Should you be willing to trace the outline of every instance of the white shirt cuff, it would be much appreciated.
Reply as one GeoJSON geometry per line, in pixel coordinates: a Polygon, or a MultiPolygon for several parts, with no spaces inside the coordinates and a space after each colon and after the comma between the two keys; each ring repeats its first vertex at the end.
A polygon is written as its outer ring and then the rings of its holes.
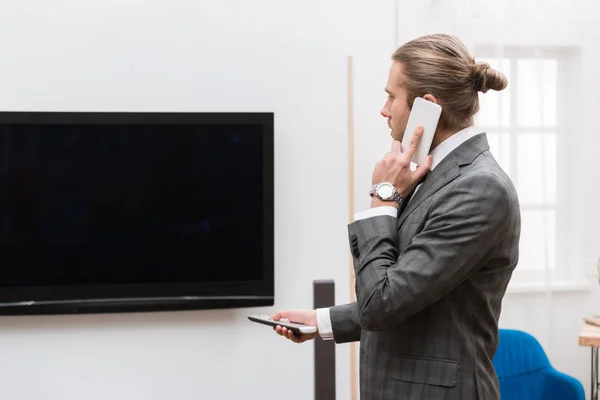
{"type": "Polygon", "coordinates": [[[355,214],[354,219],[356,221],[372,217],[385,215],[390,216],[394,218],[398,218],[398,209],[392,206],[378,206],[380,207],[375,207],[361,211],[355,214]]]}
{"type": "Polygon", "coordinates": [[[333,333],[331,321],[329,308],[317,308],[316,313],[317,323],[319,334],[323,340],[329,340],[333,339],[333,333]]]}

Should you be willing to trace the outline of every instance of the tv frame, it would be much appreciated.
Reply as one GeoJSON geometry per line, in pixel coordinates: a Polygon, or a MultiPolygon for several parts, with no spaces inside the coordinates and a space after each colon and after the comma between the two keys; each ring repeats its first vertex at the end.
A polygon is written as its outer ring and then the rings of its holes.
{"type": "Polygon", "coordinates": [[[141,124],[171,125],[180,124],[259,124],[263,126],[262,138],[263,152],[262,174],[263,182],[263,208],[264,248],[263,279],[258,281],[225,281],[193,283],[88,285],[34,287],[0,287],[0,315],[70,314],[77,313],[109,313],[219,309],[270,306],[274,305],[274,114],[267,112],[45,112],[13,111],[0,113],[0,124],[141,124]]]}

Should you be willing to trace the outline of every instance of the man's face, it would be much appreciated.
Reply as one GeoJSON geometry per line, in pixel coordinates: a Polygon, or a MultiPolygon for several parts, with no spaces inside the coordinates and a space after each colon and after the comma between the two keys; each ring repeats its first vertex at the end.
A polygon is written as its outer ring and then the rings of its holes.
{"type": "Polygon", "coordinates": [[[394,61],[390,69],[388,80],[385,91],[388,93],[388,98],[380,114],[388,120],[388,125],[391,130],[391,135],[395,140],[402,141],[410,112],[407,102],[406,92],[401,85],[403,81],[401,66],[400,62],[394,61]]]}

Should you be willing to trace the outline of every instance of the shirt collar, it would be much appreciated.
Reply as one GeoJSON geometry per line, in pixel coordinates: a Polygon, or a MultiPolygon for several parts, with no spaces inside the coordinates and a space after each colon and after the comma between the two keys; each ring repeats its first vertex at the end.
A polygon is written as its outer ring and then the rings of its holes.
{"type": "Polygon", "coordinates": [[[457,132],[445,140],[441,143],[430,153],[433,157],[433,161],[430,170],[433,170],[445,157],[462,144],[477,134],[479,132],[472,126],[471,126],[457,132]]]}

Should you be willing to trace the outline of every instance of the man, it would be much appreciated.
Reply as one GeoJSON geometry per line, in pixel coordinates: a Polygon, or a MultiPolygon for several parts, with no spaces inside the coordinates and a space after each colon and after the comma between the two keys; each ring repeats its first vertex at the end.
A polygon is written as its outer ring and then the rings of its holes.
{"type": "MultiPolygon", "coordinates": [[[[349,225],[349,240],[354,262],[357,302],[318,310],[280,311],[272,319],[287,318],[292,321],[316,325],[322,338],[332,338],[338,343],[360,341],[360,396],[367,400],[400,399],[492,400],[500,398],[499,383],[492,364],[498,341],[498,322],[503,297],[518,258],[520,215],[518,200],[514,186],[490,153],[485,133],[480,133],[473,128],[473,116],[479,110],[478,91],[503,90],[508,85],[505,76],[483,63],[477,63],[458,39],[447,35],[428,35],[406,43],[394,53],[386,90],[390,95],[381,113],[388,121],[393,139],[392,150],[377,165],[373,173],[373,184],[391,183],[402,196],[400,203],[373,194],[372,208],[357,214],[354,222],[349,225]],[[401,149],[401,143],[412,103],[417,96],[441,105],[442,113],[428,159],[414,171],[410,169],[410,160],[422,133],[419,128],[409,149],[401,149]]],[[[317,335],[295,337],[292,332],[278,326],[276,332],[296,342],[302,342],[317,335]]]]}

